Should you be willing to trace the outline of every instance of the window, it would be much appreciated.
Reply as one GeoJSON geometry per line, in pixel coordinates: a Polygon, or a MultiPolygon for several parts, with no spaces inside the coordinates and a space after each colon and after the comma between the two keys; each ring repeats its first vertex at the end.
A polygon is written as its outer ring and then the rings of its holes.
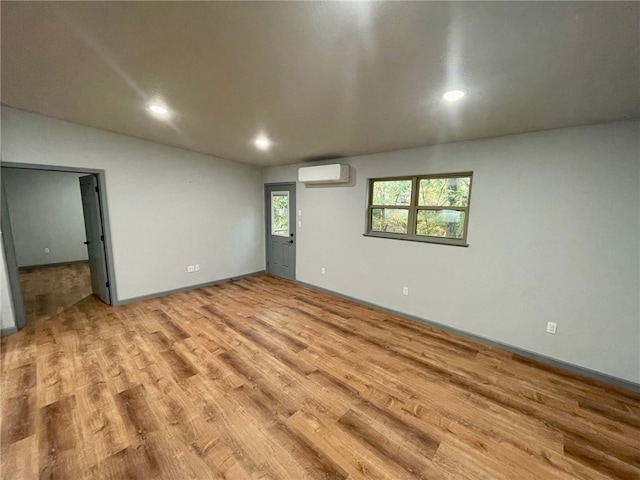
{"type": "Polygon", "coordinates": [[[367,218],[367,230],[366,235],[371,236],[466,246],[472,173],[465,173],[430,175],[390,178],[370,179],[367,218]]]}
{"type": "Polygon", "coordinates": [[[286,191],[271,192],[271,216],[272,220],[271,229],[271,235],[289,237],[289,192],[286,191]]]}

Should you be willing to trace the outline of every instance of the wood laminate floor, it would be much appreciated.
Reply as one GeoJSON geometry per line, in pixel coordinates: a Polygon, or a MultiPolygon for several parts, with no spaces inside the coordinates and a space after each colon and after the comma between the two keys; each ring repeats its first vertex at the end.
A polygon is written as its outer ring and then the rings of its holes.
{"type": "Polygon", "coordinates": [[[71,306],[82,299],[92,294],[89,265],[86,261],[69,265],[22,269],[20,271],[20,281],[25,309],[26,321],[30,323],[37,319],[58,313],[71,306]]]}
{"type": "Polygon", "coordinates": [[[2,478],[9,479],[307,479],[573,479],[640,479],[640,396],[540,364],[280,279],[264,275],[115,308],[88,296],[61,312],[38,319],[20,332],[2,339],[2,397],[1,428],[2,478]]]}

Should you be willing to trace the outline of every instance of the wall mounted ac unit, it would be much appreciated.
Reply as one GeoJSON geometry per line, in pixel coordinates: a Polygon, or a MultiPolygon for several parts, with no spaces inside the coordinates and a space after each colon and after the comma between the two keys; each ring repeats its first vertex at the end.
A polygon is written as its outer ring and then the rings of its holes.
{"type": "Polygon", "coordinates": [[[324,165],[308,167],[303,167],[299,168],[298,176],[298,180],[306,184],[324,184],[349,183],[349,165],[331,164],[329,165],[324,165]]]}

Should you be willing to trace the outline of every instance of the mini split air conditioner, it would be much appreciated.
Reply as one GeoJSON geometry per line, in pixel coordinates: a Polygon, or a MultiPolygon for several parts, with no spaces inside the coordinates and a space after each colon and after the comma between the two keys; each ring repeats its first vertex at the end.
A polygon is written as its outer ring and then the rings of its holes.
{"type": "Polygon", "coordinates": [[[306,184],[326,184],[349,183],[349,165],[332,164],[309,167],[303,167],[299,168],[298,177],[299,181],[306,184]]]}

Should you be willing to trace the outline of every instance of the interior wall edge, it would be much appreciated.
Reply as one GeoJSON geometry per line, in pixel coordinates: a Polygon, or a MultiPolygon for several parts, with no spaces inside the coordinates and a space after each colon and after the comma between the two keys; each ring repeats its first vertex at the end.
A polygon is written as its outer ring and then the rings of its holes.
{"type": "Polygon", "coordinates": [[[88,263],[88,260],[76,260],[72,261],[69,261],[53,263],[41,264],[27,265],[19,267],[19,271],[43,268],[72,265],[83,263],[88,263]]]}

